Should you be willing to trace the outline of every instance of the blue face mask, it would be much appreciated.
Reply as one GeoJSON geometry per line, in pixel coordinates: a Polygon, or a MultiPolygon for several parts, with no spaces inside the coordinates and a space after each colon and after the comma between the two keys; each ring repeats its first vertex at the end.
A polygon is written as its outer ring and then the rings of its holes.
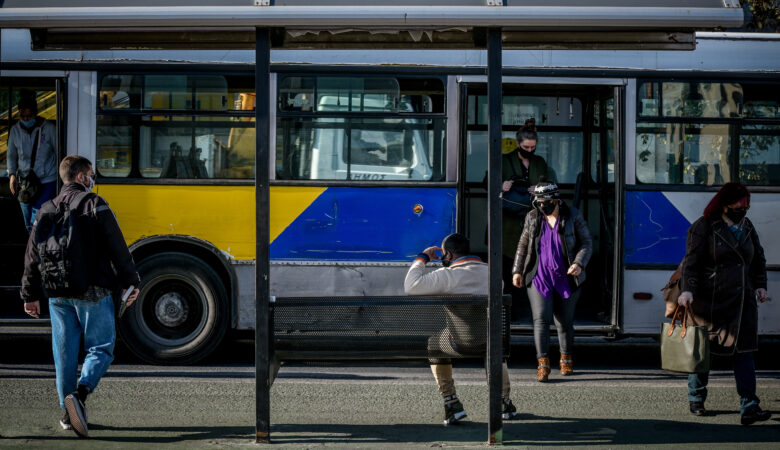
{"type": "Polygon", "coordinates": [[[27,120],[20,120],[21,124],[27,128],[31,128],[35,125],[36,121],[36,120],[34,117],[33,119],[27,120]]]}

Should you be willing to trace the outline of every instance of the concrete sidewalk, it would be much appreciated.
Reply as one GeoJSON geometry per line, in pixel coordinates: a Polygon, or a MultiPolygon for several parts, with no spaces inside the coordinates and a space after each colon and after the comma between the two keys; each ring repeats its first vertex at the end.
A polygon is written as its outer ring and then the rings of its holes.
{"type": "MultiPolygon", "coordinates": [[[[254,368],[250,366],[182,368],[114,365],[87,403],[90,425],[90,439],[84,440],[59,428],[52,367],[47,365],[0,365],[0,447],[123,448],[175,447],[190,448],[254,446],[254,368]]],[[[730,371],[713,371],[708,408],[716,414],[698,419],[688,412],[685,377],[654,370],[628,369],[581,369],[569,378],[555,377],[546,385],[534,382],[532,368],[511,368],[512,397],[523,419],[504,424],[504,444],[523,447],[598,448],[665,446],[700,448],[776,448],[780,447],[780,414],[764,423],[748,427],[739,426],[738,399],[730,371]]],[[[284,367],[272,391],[271,434],[273,445],[292,448],[377,448],[484,447],[487,440],[487,389],[482,368],[456,366],[455,377],[459,395],[470,417],[463,423],[449,427],[441,426],[442,404],[428,367],[284,367]]],[[[760,371],[758,386],[763,408],[780,411],[780,371],[760,371]]]]}

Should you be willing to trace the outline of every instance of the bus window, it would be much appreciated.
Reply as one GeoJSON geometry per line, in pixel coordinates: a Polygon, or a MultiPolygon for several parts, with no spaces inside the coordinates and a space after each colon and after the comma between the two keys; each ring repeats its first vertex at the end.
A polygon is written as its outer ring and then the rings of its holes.
{"type": "Polygon", "coordinates": [[[730,134],[731,126],[726,124],[638,123],[637,128],[637,150],[636,173],[638,181],[642,183],[703,185],[710,186],[723,184],[731,180],[731,171],[729,159],[731,145],[730,134]]]}
{"type": "Polygon", "coordinates": [[[739,181],[748,185],[761,185],[780,186],[780,85],[774,84],[744,84],[745,95],[743,110],[743,115],[745,122],[741,128],[739,143],[740,147],[739,156],[739,181]]]}
{"type": "Polygon", "coordinates": [[[126,177],[130,175],[132,168],[132,140],[133,128],[125,123],[121,118],[109,116],[99,119],[98,123],[96,141],[96,146],[98,150],[96,162],[96,166],[101,176],[112,177],[126,177]]]}
{"type": "Polygon", "coordinates": [[[100,106],[103,109],[141,109],[141,104],[142,86],[143,76],[125,75],[107,75],[102,79],[101,88],[99,96],[100,106]]]}
{"type": "Polygon", "coordinates": [[[739,168],[739,181],[747,185],[769,185],[776,186],[780,185],[780,125],[745,125],[742,129],[742,133],[740,137],[739,168]]]}
{"type": "Polygon", "coordinates": [[[445,148],[444,85],[439,79],[367,77],[304,77],[290,76],[279,82],[279,117],[277,123],[277,154],[276,167],[277,179],[318,180],[419,181],[441,180],[444,174],[445,148]]]}
{"type": "MultiPolygon", "coordinates": [[[[503,109],[502,120],[503,128],[502,137],[514,139],[516,131],[531,117],[535,118],[540,133],[535,153],[545,159],[554,179],[559,183],[575,183],[578,174],[582,171],[582,163],[584,143],[582,105],[580,98],[551,96],[547,97],[515,96],[504,95],[503,100],[503,109]]],[[[487,97],[483,95],[469,95],[467,147],[467,157],[469,161],[466,170],[466,182],[482,182],[487,172],[487,150],[489,141],[487,133],[487,97]]]]}
{"type": "Polygon", "coordinates": [[[764,83],[682,82],[647,82],[639,84],[638,95],[636,156],[636,176],[639,183],[716,186],[731,181],[738,181],[750,185],[780,185],[780,98],[780,85],[764,83]]]}
{"type": "Polygon", "coordinates": [[[277,179],[347,180],[375,180],[420,181],[431,180],[436,162],[431,158],[432,154],[428,149],[444,147],[444,134],[439,131],[439,142],[435,141],[435,125],[433,120],[415,119],[368,119],[319,118],[306,120],[294,119],[280,120],[277,135],[281,149],[277,149],[277,179]]]}
{"type": "Polygon", "coordinates": [[[659,95],[660,83],[656,82],[648,82],[640,84],[637,91],[638,93],[638,109],[639,107],[638,115],[646,117],[655,117],[659,116],[660,94],[659,95]]]}
{"type": "Polygon", "coordinates": [[[740,85],[732,83],[693,83],[663,82],[662,87],[663,117],[720,118],[737,117],[739,113],[739,106],[742,102],[742,89],[740,85]]]}
{"type": "Polygon", "coordinates": [[[254,162],[255,142],[254,117],[255,97],[252,77],[228,75],[192,75],[170,74],[140,75],[108,74],[101,79],[100,108],[97,131],[97,171],[103,177],[164,178],[175,179],[254,179],[254,162]]]}
{"type": "Polygon", "coordinates": [[[211,118],[198,117],[200,121],[183,124],[174,122],[144,121],[140,128],[140,142],[139,165],[141,176],[145,178],[172,178],[185,179],[234,178],[243,179],[254,178],[254,163],[255,135],[254,122],[234,122],[215,117],[211,118]],[[213,119],[208,123],[203,119],[213,119]]]}
{"type": "Polygon", "coordinates": [[[639,84],[638,91],[638,114],[640,118],[645,117],[707,118],[724,118],[739,117],[741,105],[743,101],[743,89],[741,84],[733,83],[705,82],[648,82],[639,84]]]}

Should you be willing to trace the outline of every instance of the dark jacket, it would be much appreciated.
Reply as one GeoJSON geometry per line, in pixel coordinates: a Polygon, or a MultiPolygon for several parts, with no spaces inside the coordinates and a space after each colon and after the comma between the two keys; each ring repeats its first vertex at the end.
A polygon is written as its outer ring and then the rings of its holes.
{"type": "MultiPolygon", "coordinates": [[[[579,287],[586,279],[586,273],[585,268],[592,254],[592,242],[588,227],[582,215],[576,208],[569,207],[562,201],[559,207],[559,217],[558,234],[562,233],[561,240],[567,267],[574,263],[579,264],[583,269],[577,277],[568,276],[571,288],[579,287]]],[[[517,248],[512,273],[523,275],[523,282],[526,287],[530,286],[537,272],[539,249],[542,226],[546,217],[537,209],[533,209],[527,215],[517,248]]]]}
{"type": "Polygon", "coordinates": [[[766,263],[763,249],[759,242],[758,234],[750,221],[746,219],[739,242],[721,218],[714,219],[703,217],[692,224],[688,231],[686,246],[686,254],[682,269],[681,290],[692,292],[691,318],[695,325],[706,326],[709,331],[711,353],[730,354],[755,350],[757,346],[758,312],[754,290],[767,287],[766,263]]]}
{"type": "MultiPolygon", "coordinates": [[[[523,227],[525,216],[509,211],[503,211],[502,218],[502,254],[506,257],[513,258],[523,227]]],[[[518,149],[502,156],[502,181],[508,181],[513,179],[513,177],[521,175],[522,171],[522,162],[518,156],[518,149]]],[[[550,175],[548,167],[545,161],[542,157],[533,154],[530,160],[528,169],[529,175],[529,183],[534,186],[543,177],[547,178],[547,181],[554,181],[550,175]]]]}
{"type": "MultiPolygon", "coordinates": [[[[115,217],[105,201],[97,195],[90,195],[82,202],[80,213],[90,219],[79,223],[90,227],[88,232],[83,234],[95,238],[79,244],[86,246],[86,254],[91,255],[85,262],[90,279],[86,280],[88,285],[102,287],[116,292],[132,285],[139,286],[140,280],[134,262],[115,217]]],[[[40,301],[46,298],[41,282],[38,251],[35,241],[37,223],[32,230],[25,254],[25,266],[22,280],[21,297],[26,302],[40,301]]],[[[79,183],[68,183],[62,189],[59,195],[52,201],[56,204],[61,202],[68,203],[77,195],[87,189],[79,183]]]]}

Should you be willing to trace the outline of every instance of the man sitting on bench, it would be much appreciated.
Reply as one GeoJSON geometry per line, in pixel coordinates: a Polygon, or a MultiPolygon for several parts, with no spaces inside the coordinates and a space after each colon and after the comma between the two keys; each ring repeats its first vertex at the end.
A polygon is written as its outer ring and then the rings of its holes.
{"type": "MultiPolygon", "coordinates": [[[[470,242],[463,234],[456,233],[448,236],[443,240],[441,247],[428,247],[415,258],[405,278],[404,287],[406,295],[480,295],[485,296],[489,294],[488,265],[478,257],[470,255],[470,242]],[[425,264],[432,260],[440,259],[444,267],[429,273],[424,273],[425,264]],[[437,251],[442,253],[441,257],[437,256],[437,251]]],[[[444,426],[452,424],[466,417],[466,413],[456,394],[452,372],[452,365],[449,359],[431,359],[431,368],[440,392],[444,399],[444,426]]],[[[502,376],[503,420],[514,420],[519,416],[509,397],[510,387],[507,364],[504,360],[502,367],[502,376]]],[[[485,338],[484,336],[474,337],[484,342],[485,338]]]]}

